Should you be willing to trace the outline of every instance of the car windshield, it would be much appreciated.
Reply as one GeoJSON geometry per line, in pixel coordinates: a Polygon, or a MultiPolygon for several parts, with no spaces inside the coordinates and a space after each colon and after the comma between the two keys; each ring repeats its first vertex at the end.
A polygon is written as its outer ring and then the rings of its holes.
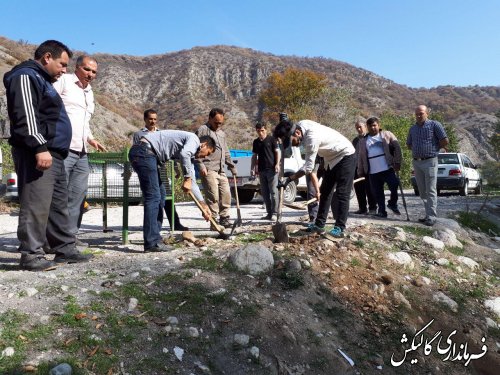
{"type": "Polygon", "coordinates": [[[442,154],[438,155],[438,164],[459,164],[458,155],[456,154],[442,154]]]}

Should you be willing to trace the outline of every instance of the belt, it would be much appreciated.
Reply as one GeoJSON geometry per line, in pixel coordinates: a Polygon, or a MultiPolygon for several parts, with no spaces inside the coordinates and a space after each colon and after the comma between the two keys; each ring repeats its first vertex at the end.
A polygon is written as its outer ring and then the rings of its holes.
{"type": "Polygon", "coordinates": [[[417,158],[413,158],[413,160],[418,161],[426,160],[431,159],[437,157],[435,156],[431,156],[429,157],[417,158]]]}
{"type": "Polygon", "coordinates": [[[88,153],[84,151],[82,151],[80,152],[69,149],[69,153],[70,152],[79,156],[80,157],[84,156],[88,153]]]}

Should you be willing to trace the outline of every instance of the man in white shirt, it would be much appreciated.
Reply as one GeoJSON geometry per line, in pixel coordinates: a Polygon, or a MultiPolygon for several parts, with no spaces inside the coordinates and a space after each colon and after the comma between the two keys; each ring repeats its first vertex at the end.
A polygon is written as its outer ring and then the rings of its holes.
{"type": "Polygon", "coordinates": [[[310,225],[309,231],[319,233],[325,232],[325,225],[334,194],[338,195],[334,215],[336,220],[335,225],[328,233],[335,237],[343,237],[349,209],[350,195],[352,188],[356,163],[355,149],[350,141],[338,132],[331,128],[310,120],[303,120],[295,124],[288,120],[281,120],[274,132],[274,136],[281,139],[285,148],[290,144],[297,146],[303,145],[305,153],[305,162],[302,168],[294,174],[288,177],[282,185],[286,186],[291,180],[296,180],[305,175],[310,175],[312,184],[315,190],[319,203],[318,213],[314,224],[310,225]],[[324,171],[323,180],[320,189],[317,176],[314,171],[316,156],[324,158],[324,171]]]}
{"type": "MultiPolygon", "coordinates": [[[[90,119],[94,112],[95,107],[93,91],[90,82],[95,79],[98,67],[97,61],[93,57],[82,55],[77,58],[75,73],[62,75],[53,85],[61,97],[71,122],[72,132],[72,137],[68,156],[64,161],[68,182],[68,199],[69,221],[71,233],[76,235],[79,229],[79,220],[88,184],[89,167],[87,155],[87,143],[101,152],[106,149],[94,138],[90,129],[90,119]]],[[[77,245],[88,245],[76,239],[77,245]]]]}
{"type": "Polygon", "coordinates": [[[378,211],[376,216],[383,218],[387,217],[384,190],[384,185],[386,182],[391,193],[387,206],[395,215],[401,215],[397,205],[399,180],[396,174],[401,168],[402,156],[401,149],[398,140],[392,132],[380,129],[380,120],[376,117],[371,117],[366,122],[368,131],[368,135],[359,141],[358,150],[358,164],[357,168],[359,176],[365,176],[369,175],[370,188],[375,197],[378,207],[378,211]]]}

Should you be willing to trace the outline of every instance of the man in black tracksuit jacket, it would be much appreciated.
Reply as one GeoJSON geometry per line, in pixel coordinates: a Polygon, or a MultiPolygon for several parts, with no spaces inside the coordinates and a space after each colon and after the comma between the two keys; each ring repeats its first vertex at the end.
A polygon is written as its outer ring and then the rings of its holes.
{"type": "Polygon", "coordinates": [[[4,76],[10,125],[12,151],[16,172],[18,176],[18,188],[20,200],[20,208],[18,228],[17,232],[20,243],[21,260],[20,265],[22,269],[35,271],[48,269],[59,263],[72,263],[90,260],[91,255],[84,255],[77,251],[75,244],[75,236],[71,234],[68,224],[68,194],[66,177],[63,160],[67,156],[72,134],[70,121],[60,97],[51,84],[65,72],[71,53],[67,46],[57,41],[50,40],[41,44],[35,52],[35,59],[26,61],[16,66],[4,76]],[[56,255],[53,261],[47,260],[43,248],[46,242],[56,255]]]}

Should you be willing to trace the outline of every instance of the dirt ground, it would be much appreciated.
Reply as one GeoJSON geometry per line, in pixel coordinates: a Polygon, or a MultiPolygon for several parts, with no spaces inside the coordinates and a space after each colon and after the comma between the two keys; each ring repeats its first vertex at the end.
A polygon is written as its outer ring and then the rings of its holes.
{"type": "MultiPolygon", "coordinates": [[[[35,373],[45,374],[51,366],[61,362],[69,362],[77,374],[456,374],[496,374],[500,365],[500,319],[484,306],[484,300],[499,297],[498,279],[500,267],[498,245],[493,237],[466,230],[456,232],[465,249],[434,250],[422,240],[424,235],[432,235],[432,231],[416,222],[421,209],[421,201],[408,192],[406,198],[411,221],[389,214],[387,221],[351,214],[346,238],[334,241],[305,233],[301,218],[306,212],[286,209],[284,215],[291,243],[275,244],[270,223],[257,220],[264,212],[259,201],[242,207],[244,227],[238,228],[234,240],[217,240],[191,203],[182,203],[177,206],[183,224],[189,226],[198,241],[186,241],[179,232],[170,241],[174,249],[167,253],[143,254],[141,229],[142,207],[130,207],[128,244],[122,244],[122,212],[120,207],[109,208],[107,216],[109,232],[102,233],[102,210],[97,207],[85,215],[80,238],[89,243],[95,258],[89,263],[63,266],[49,272],[38,273],[18,271],[15,211],[0,216],[0,351],[12,346],[16,354],[0,359],[0,374],[35,373]],[[236,250],[250,244],[259,244],[272,250],[275,267],[269,273],[253,276],[237,270],[228,259],[236,250]],[[387,255],[404,251],[413,262],[405,266],[392,262],[387,255]],[[440,291],[458,303],[456,308],[436,301],[433,297],[440,291]],[[459,255],[468,257],[478,262],[478,268],[469,269],[458,260],[459,255]],[[478,355],[466,365],[465,353],[478,355]],[[487,346],[487,352],[481,356],[483,344],[487,346]],[[424,337],[425,344],[418,345],[418,339],[424,337]]],[[[459,209],[477,209],[483,202],[481,197],[444,196],[439,199],[439,214],[446,217],[459,209]]],[[[491,217],[496,215],[496,202],[489,202],[487,209],[491,217]]],[[[353,200],[350,211],[358,209],[353,200]]]]}

